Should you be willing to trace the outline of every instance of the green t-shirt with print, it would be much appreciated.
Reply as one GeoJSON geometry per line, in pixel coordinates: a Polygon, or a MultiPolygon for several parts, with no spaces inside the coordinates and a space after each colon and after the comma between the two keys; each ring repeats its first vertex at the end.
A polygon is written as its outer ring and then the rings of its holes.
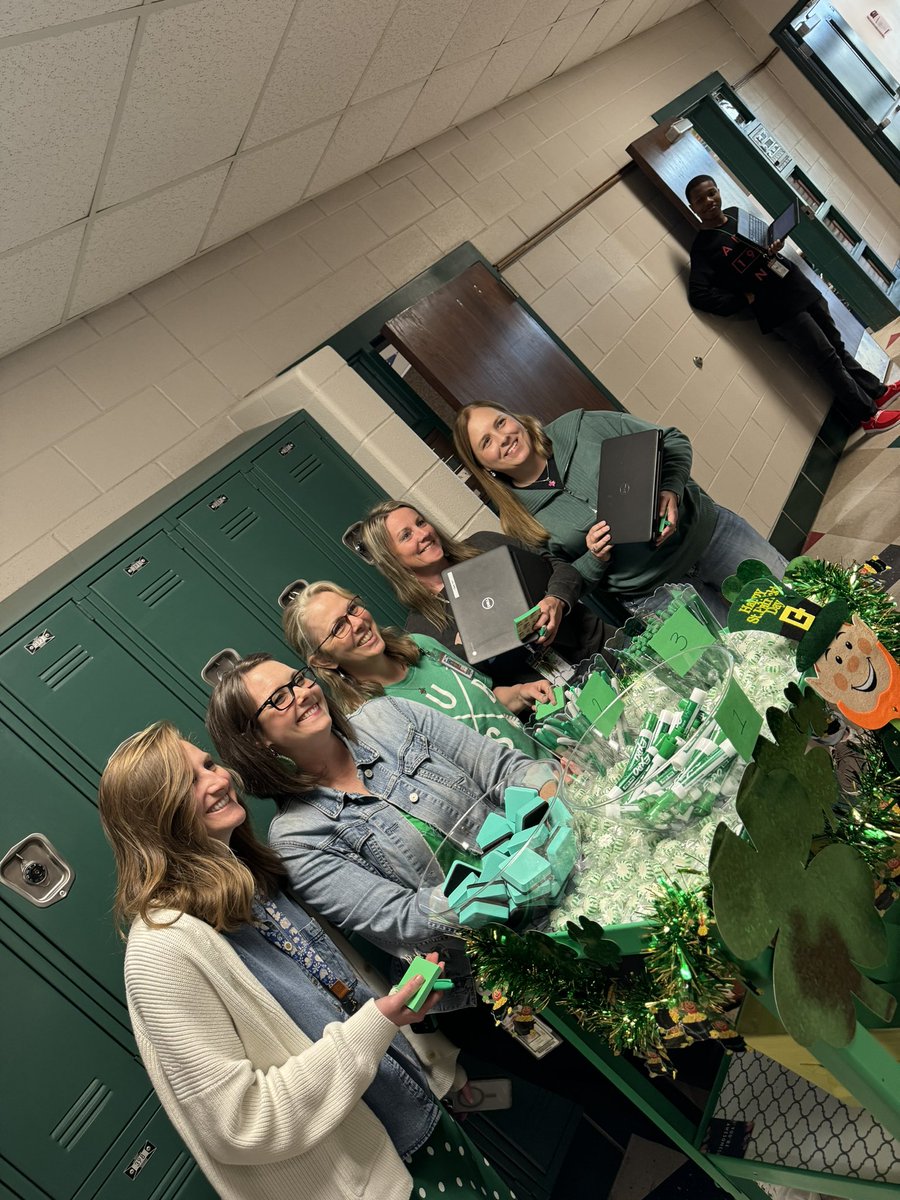
{"type": "Polygon", "coordinates": [[[482,735],[502,742],[534,758],[545,757],[545,751],[527,733],[519,720],[497,700],[487,677],[449,651],[438,641],[426,635],[417,633],[410,635],[422,652],[418,663],[410,666],[404,679],[385,688],[386,694],[426,704],[452,718],[462,721],[482,735]]]}

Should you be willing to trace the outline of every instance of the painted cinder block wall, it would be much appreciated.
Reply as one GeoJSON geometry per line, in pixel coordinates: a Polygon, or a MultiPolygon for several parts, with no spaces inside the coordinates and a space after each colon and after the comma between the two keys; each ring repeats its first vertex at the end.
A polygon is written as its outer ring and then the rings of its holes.
{"type": "MultiPolygon", "coordinates": [[[[267,386],[280,371],[461,242],[469,239],[492,261],[507,253],[626,162],[625,145],[652,125],[648,114],[714,70],[735,81],[755,63],[754,54],[720,15],[704,1],[626,42],[224,245],[115,302],[0,360],[0,597],[9,594],[244,430],[305,406],[389,492],[414,494],[455,530],[494,520],[372,392],[329,351],[308,361],[277,388],[267,386]]],[[[507,278],[628,407],[641,415],[682,426],[696,442],[698,479],[767,532],[810,446],[827,399],[777,344],[764,347],[751,326],[692,315],[685,298],[686,235],[652,191],[632,176],[507,272],[507,278]],[[705,358],[702,373],[691,365],[697,353],[705,358]]],[[[879,248],[900,243],[898,222],[836,154],[841,138],[809,128],[803,136],[869,212],[867,234],[879,248]]],[[[784,102],[776,80],[764,72],[753,84],[784,102]]]]}

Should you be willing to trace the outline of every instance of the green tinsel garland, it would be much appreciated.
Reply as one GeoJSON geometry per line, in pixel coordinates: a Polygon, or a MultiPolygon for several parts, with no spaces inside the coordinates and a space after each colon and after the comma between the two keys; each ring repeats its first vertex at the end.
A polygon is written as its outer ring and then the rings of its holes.
{"type": "Polygon", "coordinates": [[[532,930],[520,936],[507,927],[491,926],[467,934],[467,948],[479,977],[486,989],[499,988],[516,1001],[540,1010],[551,1004],[575,1017],[582,1028],[602,1035],[616,1054],[629,1051],[651,1059],[665,1058],[665,1039],[656,1014],[687,1005],[716,1018],[729,1003],[738,973],[712,933],[714,923],[706,884],[688,891],[663,881],[660,894],[654,902],[648,948],[640,957],[620,961],[615,944],[604,938],[602,929],[584,917],[579,925],[569,923],[566,943],[532,930]]]}
{"type": "Polygon", "coordinates": [[[861,564],[854,563],[847,567],[823,560],[802,557],[792,560],[785,572],[785,582],[797,593],[823,606],[833,600],[844,600],[878,636],[885,649],[896,658],[900,654],[900,609],[892,597],[878,582],[878,576],[864,573],[861,564]]]}
{"type": "Polygon", "coordinates": [[[850,845],[859,852],[877,879],[883,881],[895,894],[900,892],[900,880],[893,873],[890,863],[900,855],[900,778],[885,755],[880,740],[871,733],[857,735],[856,748],[861,758],[854,791],[846,796],[839,807],[831,834],[834,839],[850,845]]]}

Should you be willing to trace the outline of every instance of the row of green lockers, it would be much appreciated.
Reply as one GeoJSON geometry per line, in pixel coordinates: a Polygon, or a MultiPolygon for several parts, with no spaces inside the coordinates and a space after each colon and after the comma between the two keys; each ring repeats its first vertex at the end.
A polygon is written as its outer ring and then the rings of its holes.
{"type": "MultiPolygon", "coordinates": [[[[153,518],[131,524],[128,536],[98,548],[92,565],[45,597],[0,637],[0,760],[3,764],[0,857],[27,835],[41,833],[76,874],[67,896],[43,910],[0,885],[0,956],[4,1077],[0,1118],[0,1194],[30,1200],[208,1200],[213,1194],[159,1108],[131,1036],[122,982],[122,945],[110,920],[115,870],[97,818],[95,789],[106,759],[122,738],[164,716],[205,745],[203,718],[209,691],[200,670],[219,651],[290,653],[283,644],[278,597],[295,580],[335,579],[365,596],[381,620],[397,620],[402,613],[381,577],[341,544],[340,535],[384,494],[312,419],[293,417],[239,453],[211,475],[210,464],[173,488],[153,518]]],[[[264,834],[270,805],[258,804],[255,822],[264,834]]],[[[1,624],[9,626],[11,602],[0,607],[1,624]]],[[[14,859],[2,873],[22,869],[14,859]]]]}

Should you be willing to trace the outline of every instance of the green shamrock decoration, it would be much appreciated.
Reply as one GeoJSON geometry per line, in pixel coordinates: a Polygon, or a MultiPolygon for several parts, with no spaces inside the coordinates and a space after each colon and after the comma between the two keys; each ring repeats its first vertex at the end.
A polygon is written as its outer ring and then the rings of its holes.
{"type": "Polygon", "coordinates": [[[809,736],[821,736],[827,727],[828,717],[825,702],[811,690],[802,691],[794,682],[784,690],[790,706],[788,711],[773,707],[767,709],[766,722],[774,738],[774,743],[762,736],[758,739],[754,753],[754,762],[749,765],[742,780],[741,791],[749,787],[757,773],[780,769],[786,770],[801,782],[811,810],[811,819],[815,822],[812,811],[820,814],[819,823],[830,823],[833,805],[839,800],[837,782],[830,755],[823,746],[809,748],[809,736]]]}
{"type": "Polygon", "coordinates": [[[593,963],[603,966],[611,966],[618,962],[621,956],[618,945],[612,940],[606,937],[602,926],[582,915],[578,919],[577,923],[570,921],[566,925],[568,937],[579,945],[582,955],[593,963]]]}
{"type": "Polygon", "coordinates": [[[896,1001],[862,975],[858,968],[876,969],[887,955],[886,931],[873,904],[873,877],[859,855],[847,845],[830,843],[810,861],[811,842],[822,826],[823,797],[809,796],[806,785],[816,778],[807,774],[804,782],[784,768],[762,769],[758,762],[748,784],[740,790],[737,808],[750,840],[738,836],[721,823],[714,837],[709,866],[715,916],[723,943],[738,959],[751,960],[761,954],[774,939],[773,990],[779,1016],[789,1035],[806,1047],[819,1040],[840,1048],[853,1040],[856,1024],[854,995],[886,1022],[891,1018],[896,1001]]]}
{"type": "Polygon", "coordinates": [[[760,560],[748,559],[742,561],[738,567],[736,573],[726,578],[721,585],[721,592],[725,599],[732,603],[744,587],[751,582],[758,580],[771,580],[776,578],[770,568],[760,560]]]}

